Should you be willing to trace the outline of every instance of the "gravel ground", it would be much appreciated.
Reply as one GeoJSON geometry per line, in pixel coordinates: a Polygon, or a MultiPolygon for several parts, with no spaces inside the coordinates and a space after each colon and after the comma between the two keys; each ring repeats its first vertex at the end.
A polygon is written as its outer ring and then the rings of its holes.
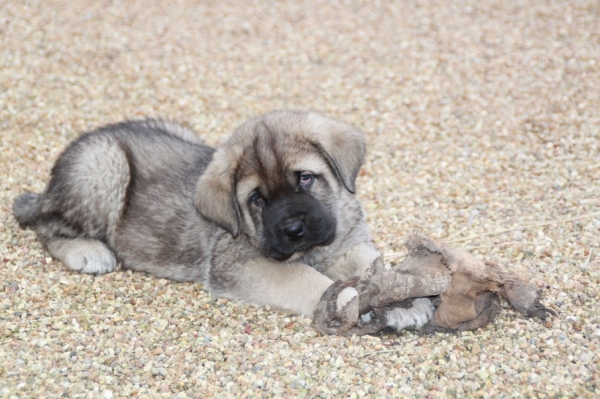
{"type": "Polygon", "coordinates": [[[46,397],[383,397],[598,397],[600,393],[600,194],[600,4],[595,0],[533,2],[469,0],[458,2],[416,1],[173,1],[2,1],[0,7],[0,223],[0,398],[46,397]],[[209,296],[199,284],[179,284],[125,271],[97,277],[70,273],[38,245],[32,232],[19,230],[9,211],[13,198],[22,190],[42,191],[52,163],[66,144],[85,129],[126,118],[153,115],[189,122],[209,144],[217,144],[243,119],[276,108],[313,109],[360,126],[367,134],[369,153],[357,185],[378,245],[385,254],[402,253],[403,237],[414,230],[454,243],[482,257],[509,264],[530,275],[558,316],[544,323],[526,319],[507,308],[493,324],[476,332],[422,336],[415,333],[351,338],[320,336],[309,319],[209,296]]]}

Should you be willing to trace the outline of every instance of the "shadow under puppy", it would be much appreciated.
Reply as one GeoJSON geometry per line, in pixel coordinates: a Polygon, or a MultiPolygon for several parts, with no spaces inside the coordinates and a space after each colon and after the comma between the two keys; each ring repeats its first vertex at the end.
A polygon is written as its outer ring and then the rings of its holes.
{"type": "MultiPolygon", "coordinates": [[[[179,281],[197,281],[216,294],[253,303],[285,309],[311,317],[324,292],[336,280],[363,275],[379,254],[372,244],[362,209],[354,195],[356,178],[365,154],[364,136],[359,130],[347,124],[310,112],[274,111],[245,122],[217,149],[205,146],[192,131],[174,123],[157,120],[128,121],[100,128],[79,137],[61,155],[52,169],[50,180],[43,194],[25,193],[18,196],[13,205],[13,212],[21,227],[35,230],[39,240],[53,256],[71,270],[95,274],[112,272],[120,261],[125,268],[179,281]]],[[[418,298],[406,309],[395,309],[388,317],[389,326],[398,329],[423,327],[433,315],[434,307],[428,298],[418,298]]],[[[355,288],[347,287],[338,294],[337,303],[340,309],[358,294],[355,288]]]]}

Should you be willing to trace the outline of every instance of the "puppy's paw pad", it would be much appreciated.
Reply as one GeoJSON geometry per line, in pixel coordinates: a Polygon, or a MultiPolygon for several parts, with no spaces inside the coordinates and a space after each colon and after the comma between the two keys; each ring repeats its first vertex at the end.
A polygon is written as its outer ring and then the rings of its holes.
{"type": "Polygon", "coordinates": [[[346,287],[338,294],[336,302],[336,307],[337,311],[341,311],[348,303],[359,295],[357,290],[353,287],[346,287]]]}

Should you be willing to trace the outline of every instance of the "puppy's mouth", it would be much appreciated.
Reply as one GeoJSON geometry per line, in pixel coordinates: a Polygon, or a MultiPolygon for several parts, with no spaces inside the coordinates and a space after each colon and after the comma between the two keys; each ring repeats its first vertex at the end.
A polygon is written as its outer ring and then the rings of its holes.
{"type": "Polygon", "coordinates": [[[290,252],[283,252],[275,250],[271,251],[269,254],[270,257],[278,261],[286,261],[290,259],[295,254],[301,256],[304,252],[308,251],[314,247],[314,245],[305,245],[307,246],[302,246],[290,252]]]}
{"type": "Polygon", "coordinates": [[[278,261],[286,261],[293,257],[295,254],[297,258],[303,255],[311,250],[316,247],[323,246],[327,246],[331,244],[335,239],[335,232],[319,242],[313,243],[307,243],[298,245],[288,249],[277,248],[271,247],[266,251],[268,256],[278,261]]]}

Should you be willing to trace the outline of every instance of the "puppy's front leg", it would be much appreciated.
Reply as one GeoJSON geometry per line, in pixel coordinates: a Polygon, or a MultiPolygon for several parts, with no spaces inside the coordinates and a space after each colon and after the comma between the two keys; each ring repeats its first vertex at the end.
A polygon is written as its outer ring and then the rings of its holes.
{"type": "Polygon", "coordinates": [[[365,277],[369,268],[373,267],[377,259],[381,258],[381,254],[369,243],[362,243],[352,247],[330,267],[322,272],[334,280],[345,280],[354,276],[365,277]]]}
{"type": "MultiPolygon", "coordinates": [[[[239,299],[261,305],[269,305],[277,308],[289,310],[295,313],[313,317],[315,309],[323,294],[333,282],[332,280],[311,267],[301,263],[288,263],[284,264],[264,258],[258,258],[241,265],[234,265],[232,271],[225,276],[220,273],[211,273],[211,286],[218,294],[239,299]]],[[[348,287],[338,294],[337,305],[340,309],[353,298],[359,295],[354,287],[348,287]]]]}

